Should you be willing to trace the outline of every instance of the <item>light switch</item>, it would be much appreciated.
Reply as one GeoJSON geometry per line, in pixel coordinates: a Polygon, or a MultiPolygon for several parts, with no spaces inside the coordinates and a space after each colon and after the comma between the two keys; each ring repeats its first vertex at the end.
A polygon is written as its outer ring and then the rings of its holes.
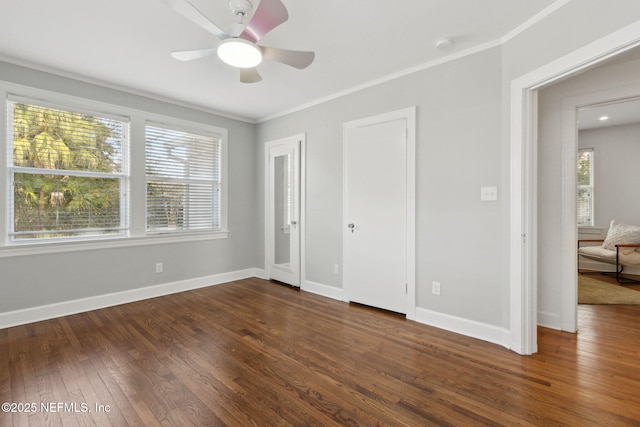
{"type": "Polygon", "coordinates": [[[481,187],[481,201],[497,201],[498,199],[497,187],[493,186],[494,187],[481,187]]]}

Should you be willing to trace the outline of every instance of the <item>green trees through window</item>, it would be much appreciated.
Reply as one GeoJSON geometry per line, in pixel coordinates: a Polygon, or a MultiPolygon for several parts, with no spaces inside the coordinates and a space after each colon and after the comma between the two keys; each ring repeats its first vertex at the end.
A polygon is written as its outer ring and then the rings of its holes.
{"type": "Polygon", "coordinates": [[[8,105],[12,131],[10,135],[13,148],[13,156],[9,166],[13,191],[10,209],[11,223],[10,237],[14,240],[28,238],[45,238],[118,233],[122,232],[126,225],[125,207],[126,169],[123,165],[129,124],[120,120],[24,103],[9,101],[8,105]]]}
{"type": "Polygon", "coordinates": [[[594,207],[593,184],[593,149],[579,150],[578,157],[578,163],[577,167],[578,171],[577,208],[577,220],[578,226],[594,226],[594,207]]]}
{"type": "Polygon", "coordinates": [[[90,240],[102,237],[140,237],[184,233],[205,233],[217,236],[226,236],[224,208],[224,148],[227,134],[225,129],[136,110],[79,100],[70,100],[71,106],[87,105],[91,109],[106,109],[107,113],[97,113],[91,110],[9,95],[6,101],[8,151],[2,154],[9,180],[0,205],[7,214],[8,221],[0,226],[9,243],[52,242],[63,240],[90,240]],[[133,146],[139,147],[130,155],[133,146]]]}

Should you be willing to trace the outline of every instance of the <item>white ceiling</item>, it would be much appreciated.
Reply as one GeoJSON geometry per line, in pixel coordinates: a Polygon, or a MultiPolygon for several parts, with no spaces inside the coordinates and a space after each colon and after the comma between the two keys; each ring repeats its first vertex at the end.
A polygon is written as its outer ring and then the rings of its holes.
{"type": "MultiPolygon", "coordinates": [[[[121,0],[99,1],[75,0],[2,0],[0,6],[0,59],[139,93],[179,102],[255,122],[298,108],[389,76],[504,39],[537,15],[541,16],[566,2],[562,0],[327,0],[318,1],[282,0],[289,12],[289,20],[265,36],[258,44],[291,49],[316,51],[316,59],[309,68],[300,71],[278,63],[263,62],[258,68],[264,80],[254,84],[239,83],[238,71],[224,64],[215,56],[189,62],[179,62],[170,57],[170,52],[216,46],[216,38],[173,11],[160,0],[121,0]],[[435,42],[444,37],[454,40],[453,47],[443,52],[435,48],[435,42]]],[[[234,21],[226,0],[190,0],[193,4],[224,30],[234,21]]]]}
{"type": "Polygon", "coordinates": [[[614,102],[598,105],[581,108],[578,112],[578,129],[583,130],[640,123],[640,99],[634,98],[635,99],[622,100],[614,102]],[[600,119],[606,117],[605,121],[600,119]]]}

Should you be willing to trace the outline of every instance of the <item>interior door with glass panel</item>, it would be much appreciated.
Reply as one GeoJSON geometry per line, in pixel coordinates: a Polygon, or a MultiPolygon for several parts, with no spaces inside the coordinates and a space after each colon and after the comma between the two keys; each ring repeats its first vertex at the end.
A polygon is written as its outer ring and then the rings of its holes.
{"type": "Polygon", "coordinates": [[[300,226],[299,222],[300,210],[300,141],[296,138],[288,138],[267,143],[266,148],[265,182],[267,183],[265,190],[266,207],[265,240],[266,244],[265,253],[266,258],[265,263],[267,278],[286,283],[296,287],[300,287],[300,226]]]}

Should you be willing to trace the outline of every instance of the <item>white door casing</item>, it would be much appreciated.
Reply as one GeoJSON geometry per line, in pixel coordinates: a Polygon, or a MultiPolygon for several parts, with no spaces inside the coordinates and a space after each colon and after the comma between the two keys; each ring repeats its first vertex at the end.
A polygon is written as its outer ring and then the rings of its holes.
{"type": "Polygon", "coordinates": [[[347,300],[406,314],[409,319],[415,316],[415,107],[395,112],[346,123],[344,127],[344,200],[343,233],[344,295],[347,300]]]}
{"type": "MultiPolygon", "coordinates": [[[[535,255],[537,250],[537,200],[536,196],[537,168],[537,90],[542,86],[578,73],[619,54],[623,53],[640,45],[640,20],[516,79],[511,82],[510,157],[510,234],[509,238],[510,256],[510,317],[511,349],[521,354],[531,354],[537,352],[537,259],[535,255]]],[[[567,260],[576,255],[568,253],[575,251],[575,236],[577,231],[562,234],[563,259],[567,260]]],[[[575,216],[569,218],[573,209],[565,209],[563,213],[563,224],[575,223],[575,216]]],[[[569,299],[566,294],[563,306],[571,305],[572,295],[569,299]]],[[[563,275],[568,274],[569,267],[565,267],[563,275]]],[[[568,322],[572,322],[573,316],[569,316],[568,322]]],[[[570,151],[565,146],[565,154],[570,151]]],[[[565,176],[568,169],[564,169],[565,176]]]]}

